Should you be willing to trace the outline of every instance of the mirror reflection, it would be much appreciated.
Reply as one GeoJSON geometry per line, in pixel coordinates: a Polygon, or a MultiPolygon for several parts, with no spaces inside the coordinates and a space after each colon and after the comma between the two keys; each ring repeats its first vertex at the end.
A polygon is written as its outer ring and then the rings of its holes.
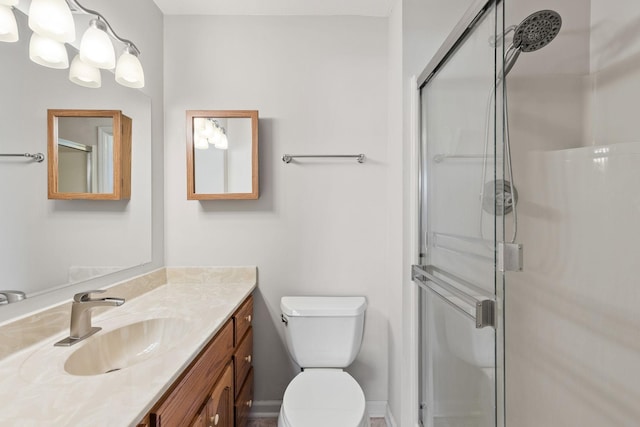
{"type": "Polygon", "coordinates": [[[68,193],[113,193],[113,125],[111,117],[59,117],[57,121],[58,183],[58,191],[68,193]]]}
{"type": "MultiPolygon", "coordinates": [[[[47,153],[45,162],[39,163],[18,158],[0,158],[0,167],[0,197],[3,201],[0,218],[3,227],[0,233],[0,269],[3,275],[3,289],[15,289],[26,293],[28,299],[67,286],[150,262],[152,237],[152,177],[151,170],[152,144],[151,99],[142,92],[119,85],[112,79],[105,79],[101,89],[87,89],[69,81],[67,74],[34,64],[25,53],[29,51],[29,37],[22,37],[15,43],[0,43],[0,56],[3,65],[0,69],[0,143],[3,153],[47,152],[48,138],[48,109],[120,110],[132,119],[131,176],[131,197],[128,201],[52,200],[47,197],[48,163],[52,156],[47,153]]],[[[73,179],[74,185],[98,187],[97,191],[108,191],[109,183],[100,189],[97,164],[91,176],[96,178],[90,183],[83,171],[88,167],[81,159],[78,163],[80,179],[73,179]]],[[[61,138],[88,146],[97,144],[61,131],[61,138]]],[[[21,35],[30,33],[26,15],[16,14],[21,35]]],[[[98,162],[100,155],[92,148],[92,165],[98,162]]],[[[80,158],[88,159],[89,154],[80,154],[80,158]]]]}
{"type": "Polygon", "coordinates": [[[131,167],[132,119],[118,110],[83,110],[49,109],[48,113],[49,199],[73,199],[116,200],[129,199],[131,194],[131,167]]]}
{"type": "Polygon", "coordinates": [[[258,111],[187,111],[188,133],[188,199],[258,199],[257,167],[257,133],[258,111]]]}

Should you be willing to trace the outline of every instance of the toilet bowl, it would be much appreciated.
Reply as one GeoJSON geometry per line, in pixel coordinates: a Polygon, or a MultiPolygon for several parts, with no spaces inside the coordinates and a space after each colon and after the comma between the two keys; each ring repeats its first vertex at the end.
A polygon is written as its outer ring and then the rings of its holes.
{"type": "Polygon", "coordinates": [[[366,410],[364,394],[356,380],[343,370],[354,361],[360,349],[364,327],[364,314],[367,306],[365,297],[283,297],[281,301],[282,319],[284,325],[287,347],[292,358],[303,370],[290,382],[285,391],[278,421],[278,427],[369,427],[369,420],[366,410]]]}
{"type": "Polygon", "coordinates": [[[278,421],[278,427],[369,427],[369,419],[366,412],[364,393],[356,380],[347,373],[338,369],[308,369],[296,376],[286,389],[278,421]]]}

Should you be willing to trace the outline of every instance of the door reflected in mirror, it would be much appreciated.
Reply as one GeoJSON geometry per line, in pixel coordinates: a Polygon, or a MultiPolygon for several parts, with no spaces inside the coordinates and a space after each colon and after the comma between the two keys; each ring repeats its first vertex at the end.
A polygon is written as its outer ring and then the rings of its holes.
{"type": "Polygon", "coordinates": [[[193,200],[222,199],[258,199],[258,111],[197,111],[189,110],[187,114],[187,163],[188,199],[193,200]]]}
{"type": "Polygon", "coordinates": [[[105,199],[109,200],[128,199],[130,194],[131,119],[116,110],[49,110],[49,199],[105,199]]]}
{"type": "Polygon", "coordinates": [[[59,117],[57,146],[58,152],[58,191],[65,193],[113,193],[113,127],[112,118],[92,117],[59,117]]]}

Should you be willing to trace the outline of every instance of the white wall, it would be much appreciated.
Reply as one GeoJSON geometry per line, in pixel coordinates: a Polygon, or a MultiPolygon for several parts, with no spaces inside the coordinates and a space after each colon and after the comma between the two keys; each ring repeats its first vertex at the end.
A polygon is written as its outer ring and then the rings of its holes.
{"type": "Polygon", "coordinates": [[[348,369],[362,385],[367,401],[387,401],[387,360],[388,322],[387,301],[389,294],[387,248],[389,205],[386,181],[388,168],[387,137],[387,20],[378,18],[340,17],[218,17],[166,16],[165,21],[165,179],[167,264],[172,266],[219,265],[258,265],[259,277],[255,314],[255,401],[281,400],[285,387],[296,372],[283,343],[279,304],[281,296],[318,294],[365,295],[369,301],[363,346],[357,361],[348,369]],[[260,199],[256,201],[186,201],[185,111],[189,109],[257,109],[260,115],[260,199]],[[368,160],[362,165],[353,160],[309,160],[285,164],[279,159],[284,154],[314,154],[364,153],[368,160]]]}

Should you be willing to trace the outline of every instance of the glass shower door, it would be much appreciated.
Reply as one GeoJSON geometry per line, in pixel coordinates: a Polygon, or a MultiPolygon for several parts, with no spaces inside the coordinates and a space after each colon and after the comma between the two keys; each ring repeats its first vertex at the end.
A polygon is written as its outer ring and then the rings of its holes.
{"type": "Polygon", "coordinates": [[[505,278],[498,267],[498,253],[503,237],[510,195],[503,168],[502,90],[498,74],[502,67],[503,49],[495,35],[502,32],[503,2],[475,2],[426,72],[420,88],[421,127],[420,226],[420,244],[419,265],[413,267],[414,282],[419,286],[420,303],[420,420],[424,427],[491,427],[504,425],[503,347],[502,296],[505,278]]]}

